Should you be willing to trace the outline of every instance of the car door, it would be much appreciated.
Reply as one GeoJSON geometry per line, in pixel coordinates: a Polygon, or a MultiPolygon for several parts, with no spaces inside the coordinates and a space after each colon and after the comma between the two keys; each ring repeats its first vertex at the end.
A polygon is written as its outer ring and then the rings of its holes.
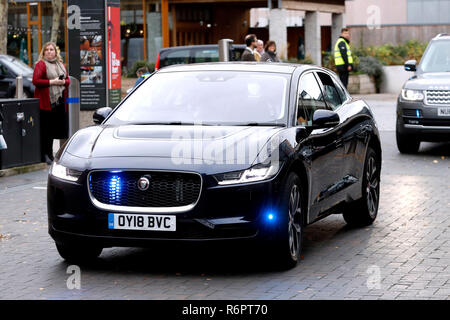
{"type": "MultiPolygon", "coordinates": [[[[372,128],[370,118],[362,112],[362,105],[365,105],[360,101],[352,100],[337,78],[338,77],[332,75],[331,77],[340,97],[343,102],[341,106],[336,111],[341,119],[342,127],[343,157],[343,171],[345,174],[344,178],[346,182],[346,187],[352,187],[354,183],[361,179],[364,165],[366,145],[368,141],[372,128]]],[[[355,186],[356,188],[358,193],[360,189],[355,186]]],[[[350,189],[347,193],[353,193],[350,189]]]]}
{"type": "Polygon", "coordinates": [[[298,88],[297,101],[297,125],[303,125],[311,131],[305,142],[310,148],[309,156],[310,164],[309,198],[310,208],[308,219],[309,223],[315,220],[325,213],[336,204],[335,190],[341,179],[342,163],[342,155],[341,132],[339,126],[333,128],[321,129],[315,129],[311,128],[313,115],[316,110],[321,109],[331,110],[326,101],[317,77],[314,72],[307,72],[300,77],[298,88]]]}

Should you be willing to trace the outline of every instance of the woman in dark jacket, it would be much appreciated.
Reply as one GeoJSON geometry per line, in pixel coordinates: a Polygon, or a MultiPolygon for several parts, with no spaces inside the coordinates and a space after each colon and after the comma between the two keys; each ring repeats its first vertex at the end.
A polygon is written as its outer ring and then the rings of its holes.
{"type": "Polygon", "coordinates": [[[268,40],[265,46],[265,51],[261,57],[260,61],[263,62],[280,62],[280,60],[277,56],[276,51],[276,45],[274,41],[268,40]]]}
{"type": "Polygon", "coordinates": [[[39,61],[36,63],[33,75],[33,83],[35,87],[34,97],[40,99],[40,120],[41,142],[41,150],[42,160],[50,164],[53,160],[53,139],[58,138],[62,139],[67,138],[67,105],[65,102],[67,97],[70,80],[66,69],[59,54],[59,50],[54,42],[47,42],[42,48],[39,57],[39,61]]]}

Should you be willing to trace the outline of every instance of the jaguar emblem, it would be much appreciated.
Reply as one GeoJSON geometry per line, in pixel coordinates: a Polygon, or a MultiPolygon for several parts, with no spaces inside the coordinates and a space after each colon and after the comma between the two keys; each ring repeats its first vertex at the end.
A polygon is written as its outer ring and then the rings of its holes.
{"type": "Polygon", "coordinates": [[[150,182],[149,178],[151,177],[147,176],[143,176],[138,180],[137,185],[139,190],[144,191],[148,190],[149,186],[150,186],[150,182]]]}

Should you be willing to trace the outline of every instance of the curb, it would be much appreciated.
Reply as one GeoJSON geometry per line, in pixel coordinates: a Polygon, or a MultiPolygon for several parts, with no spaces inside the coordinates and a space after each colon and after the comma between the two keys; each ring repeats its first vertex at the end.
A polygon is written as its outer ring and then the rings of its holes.
{"type": "Polygon", "coordinates": [[[47,169],[48,165],[45,163],[36,163],[38,164],[33,164],[24,166],[16,167],[0,170],[0,177],[5,177],[17,175],[40,170],[47,169]]]}

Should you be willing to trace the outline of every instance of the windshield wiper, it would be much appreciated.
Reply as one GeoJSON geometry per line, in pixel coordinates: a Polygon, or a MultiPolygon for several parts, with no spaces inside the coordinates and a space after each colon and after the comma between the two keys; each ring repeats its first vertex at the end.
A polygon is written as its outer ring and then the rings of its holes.
{"type": "Polygon", "coordinates": [[[280,127],[284,127],[287,126],[283,123],[279,123],[263,122],[250,122],[248,123],[243,123],[233,124],[236,126],[271,126],[280,127]]]}
{"type": "Polygon", "coordinates": [[[184,122],[178,121],[174,121],[172,122],[134,122],[126,124],[128,125],[181,125],[192,126],[196,125],[201,126],[209,126],[212,124],[202,123],[184,122]]]}

